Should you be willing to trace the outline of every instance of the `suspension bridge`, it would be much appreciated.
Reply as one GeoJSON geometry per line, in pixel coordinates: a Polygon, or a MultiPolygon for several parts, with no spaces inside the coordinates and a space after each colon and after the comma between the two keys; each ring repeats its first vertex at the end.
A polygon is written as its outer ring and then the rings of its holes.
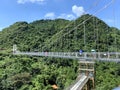
{"type": "Polygon", "coordinates": [[[37,56],[51,57],[60,58],[66,58],[71,59],[78,60],[79,64],[80,64],[79,67],[79,71],[81,72],[76,81],[76,83],[75,83],[65,90],[83,90],[81,89],[86,88],[86,90],[89,90],[89,80],[92,80],[93,87],[94,89],[94,72],[95,74],[94,65],[95,61],[104,61],[113,62],[120,63],[120,52],[88,52],[90,53],[86,52],[81,53],[79,52],[23,52],[17,51],[17,47],[15,44],[13,47],[13,54],[16,55],[22,55],[37,56]]]}
{"type": "MultiPolygon", "coordinates": [[[[74,60],[78,60],[79,66],[80,75],[77,78],[75,82],[76,83],[74,83],[69,87],[65,89],[68,90],[90,90],[90,80],[92,83],[93,90],[95,87],[95,72],[94,65],[96,61],[113,62],[120,63],[120,52],[117,51],[117,49],[113,52],[114,51],[110,52],[109,50],[105,52],[98,52],[94,51],[88,52],[63,52],[65,51],[61,52],[22,52],[17,50],[17,46],[15,45],[13,45],[13,54],[16,55],[25,55],[34,56],[47,57],[64,58],[72,59],[74,60]]],[[[94,20],[93,16],[90,16],[81,23],[77,25],[70,30],[67,29],[70,27],[66,26],[67,30],[65,31],[61,31],[60,33],[68,32],[67,34],[63,34],[63,35],[61,39],[62,40],[58,39],[58,43],[60,40],[63,46],[64,44],[63,36],[65,39],[65,37],[68,38],[69,41],[71,37],[69,34],[71,34],[72,31],[74,31],[75,36],[78,31],[77,30],[83,29],[84,35],[83,34],[84,40],[83,39],[84,47],[86,47],[86,36],[87,38],[86,31],[87,21],[92,18],[93,18],[93,22],[95,22],[97,23],[98,22],[94,20]],[[81,25],[83,25],[83,28],[80,28],[81,25]]],[[[100,48],[98,47],[97,46],[98,42],[100,37],[100,35],[98,36],[99,32],[98,34],[98,28],[96,23],[94,27],[94,24],[93,26],[93,30],[94,34],[93,38],[90,38],[94,41],[96,46],[92,46],[95,47],[98,49],[100,48]]],[[[113,1],[113,0],[112,1],[99,10],[94,13],[94,15],[99,12],[108,7],[113,1]]],[[[106,37],[105,41],[108,45],[109,38],[108,35],[107,38],[106,37]]],[[[116,37],[115,39],[115,43],[116,47],[118,46],[117,44],[116,37]]],[[[76,36],[75,40],[77,41],[79,39],[76,35],[75,38],[76,36]]],[[[55,36],[59,38],[59,33],[55,35],[55,36]]],[[[51,40],[47,41],[48,42],[51,44],[50,42],[52,42],[51,40]]],[[[69,45],[70,45],[70,43],[66,44],[69,45]]],[[[108,28],[107,26],[105,29],[108,28]]],[[[105,32],[106,34],[108,33],[106,32],[105,32]]],[[[55,42],[51,43],[53,44],[55,42]]],[[[109,47],[106,48],[109,49],[109,47]]],[[[107,29],[106,31],[108,31],[107,29]]],[[[104,42],[103,43],[104,45],[104,42]]]]}

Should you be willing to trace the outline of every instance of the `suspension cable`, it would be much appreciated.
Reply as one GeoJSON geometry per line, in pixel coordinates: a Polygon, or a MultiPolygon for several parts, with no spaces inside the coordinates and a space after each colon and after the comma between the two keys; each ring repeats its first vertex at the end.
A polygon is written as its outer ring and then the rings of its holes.
{"type": "Polygon", "coordinates": [[[99,4],[101,0],[96,0],[86,11],[86,13],[91,10],[99,4]]]}
{"type": "MultiPolygon", "coordinates": [[[[115,20],[116,22],[115,17],[115,0],[112,1],[114,1],[113,8],[113,12],[112,10],[113,14],[114,24],[115,27],[116,25],[116,24],[115,20]]],[[[114,30],[115,38],[115,45],[116,51],[115,49],[116,53],[118,51],[117,48],[117,37],[116,30],[114,30]]]]}
{"type": "MultiPolygon", "coordinates": [[[[91,16],[86,19],[81,23],[77,25],[77,26],[72,29],[72,30],[76,30],[77,28],[78,27],[82,25],[84,24],[82,23],[84,23],[93,17],[93,15],[97,15],[96,14],[102,11],[112,4],[114,0],[110,0],[112,1],[110,2],[104,6],[100,9],[98,10],[91,16]]],[[[56,36],[63,31],[62,29],[59,33],[56,33],[56,36]]],[[[68,28],[71,23],[69,24],[64,28],[68,28]]],[[[84,43],[85,45],[85,40],[84,43]]],[[[84,27],[85,27],[85,26],[84,25],[84,27]]],[[[70,30],[69,31],[70,33],[70,30]]],[[[85,33],[85,32],[84,31],[84,33],[85,33]]]]}
{"type": "Polygon", "coordinates": [[[104,6],[100,9],[96,11],[93,15],[89,17],[81,23],[79,24],[75,27],[73,28],[75,28],[81,25],[85,22],[92,18],[93,16],[94,15],[95,15],[103,10],[112,4],[114,0],[110,0],[112,1],[110,2],[104,6]]]}
{"type": "Polygon", "coordinates": [[[93,16],[93,24],[94,36],[93,37],[95,44],[93,47],[95,50],[96,48],[96,33],[95,35],[96,30],[95,26],[96,26],[95,18],[93,16]]]}
{"type": "Polygon", "coordinates": [[[86,33],[85,26],[85,22],[83,22],[84,30],[84,45],[86,51],[86,33]]]}
{"type": "Polygon", "coordinates": [[[99,52],[99,35],[98,37],[99,33],[98,30],[99,32],[98,28],[98,24],[97,26],[98,21],[99,20],[95,19],[95,25],[96,23],[95,27],[96,25],[96,30],[97,34],[96,37],[97,35],[96,46],[97,52],[99,52]]]}

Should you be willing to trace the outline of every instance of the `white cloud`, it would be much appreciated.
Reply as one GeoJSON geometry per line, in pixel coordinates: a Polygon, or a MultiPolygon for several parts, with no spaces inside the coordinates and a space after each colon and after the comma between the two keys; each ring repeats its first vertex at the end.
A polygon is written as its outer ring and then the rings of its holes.
{"type": "Polygon", "coordinates": [[[41,4],[45,2],[45,0],[17,0],[17,3],[21,4],[30,3],[37,3],[41,4]]]}
{"type": "Polygon", "coordinates": [[[52,12],[45,14],[45,16],[44,17],[48,19],[54,19],[55,18],[55,14],[52,12]]]}
{"type": "Polygon", "coordinates": [[[114,20],[110,19],[103,19],[103,21],[104,21],[110,26],[115,26],[115,24],[116,24],[114,20]]]}
{"type": "Polygon", "coordinates": [[[69,20],[72,20],[76,18],[74,15],[70,14],[62,14],[58,16],[56,16],[54,12],[49,12],[51,13],[47,13],[43,16],[47,19],[50,19],[61,18],[69,20]]]}
{"type": "Polygon", "coordinates": [[[65,19],[69,20],[73,20],[80,16],[84,14],[85,12],[83,7],[81,7],[74,5],[73,7],[72,5],[72,10],[70,11],[74,12],[69,14],[63,13],[59,15],[57,16],[56,17],[55,13],[51,12],[46,14],[45,15],[44,17],[48,19],[62,18],[65,19]],[[73,13],[74,13],[74,14],[73,15],[73,13]]]}
{"type": "Polygon", "coordinates": [[[106,19],[105,21],[109,23],[114,23],[114,20],[110,19],[106,19]]]}
{"type": "Polygon", "coordinates": [[[66,19],[71,20],[75,19],[75,16],[71,14],[62,14],[56,18],[62,18],[66,19]]]}
{"type": "Polygon", "coordinates": [[[2,31],[2,29],[4,28],[0,27],[0,31],[2,31]]]}
{"type": "Polygon", "coordinates": [[[80,7],[75,5],[73,6],[72,7],[72,11],[75,15],[76,13],[76,17],[77,15],[78,17],[84,14],[85,12],[83,7],[81,5],[80,7]]]}

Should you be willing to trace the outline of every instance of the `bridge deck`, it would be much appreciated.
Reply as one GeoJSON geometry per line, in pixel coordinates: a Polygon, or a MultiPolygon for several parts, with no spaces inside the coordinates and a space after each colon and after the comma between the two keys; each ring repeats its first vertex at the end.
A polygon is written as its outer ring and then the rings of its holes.
{"type": "Polygon", "coordinates": [[[73,52],[21,52],[15,51],[17,52],[12,53],[17,55],[21,54],[22,55],[27,55],[40,56],[53,57],[62,58],[77,59],[82,61],[83,60],[91,61],[95,60],[100,61],[107,61],[120,62],[120,53],[118,52],[97,52],[89,53],[83,52],[85,53],[73,52]]]}
{"type": "Polygon", "coordinates": [[[81,90],[89,79],[89,76],[87,76],[83,74],[81,74],[77,79],[76,82],[73,82],[75,83],[68,88],[64,90],[81,90]]]}

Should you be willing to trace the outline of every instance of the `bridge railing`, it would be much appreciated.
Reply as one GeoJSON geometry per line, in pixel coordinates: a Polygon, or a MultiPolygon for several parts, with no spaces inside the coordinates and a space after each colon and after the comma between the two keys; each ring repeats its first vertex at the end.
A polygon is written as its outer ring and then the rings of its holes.
{"type": "Polygon", "coordinates": [[[67,58],[76,59],[74,58],[79,59],[94,60],[99,60],[97,59],[102,60],[104,61],[105,59],[106,61],[113,60],[120,61],[120,52],[85,52],[81,53],[77,52],[20,52],[17,51],[13,53],[16,54],[28,55],[41,56],[45,56],[54,57],[67,58]]]}
{"type": "Polygon", "coordinates": [[[86,75],[82,73],[83,74],[79,75],[77,79],[68,87],[63,90],[81,90],[89,79],[90,79],[90,76],[86,76],[86,75]]]}

